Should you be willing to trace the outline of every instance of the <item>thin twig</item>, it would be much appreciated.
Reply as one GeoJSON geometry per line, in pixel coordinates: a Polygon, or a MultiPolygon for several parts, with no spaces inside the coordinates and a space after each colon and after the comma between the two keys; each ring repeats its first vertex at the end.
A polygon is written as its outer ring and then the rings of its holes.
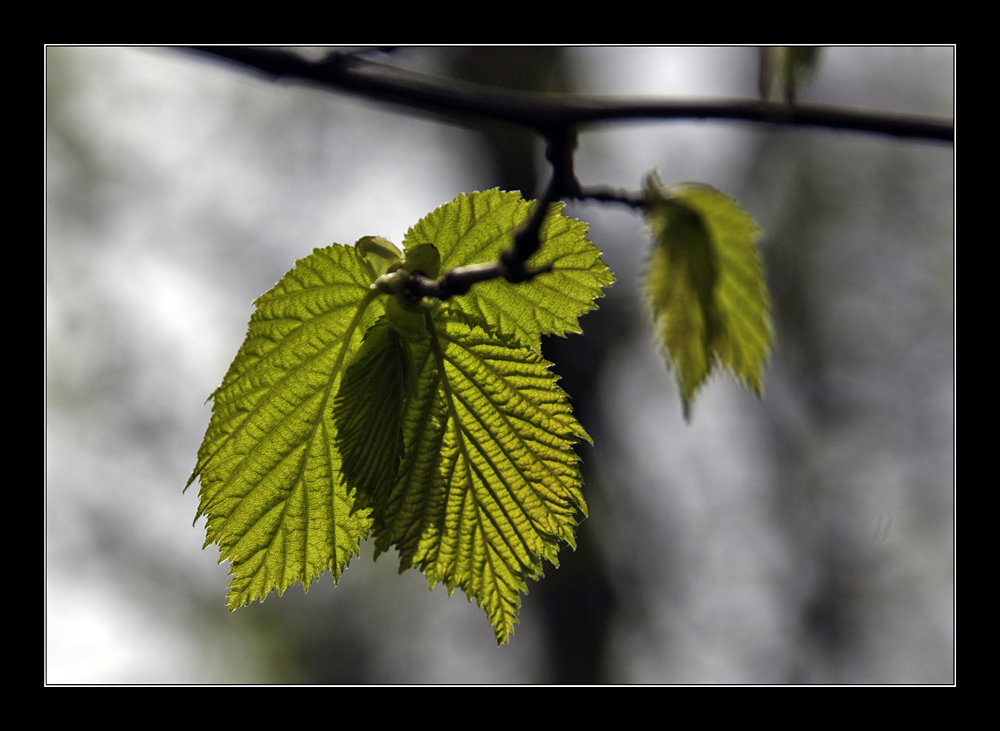
{"type": "Polygon", "coordinates": [[[499,260],[491,264],[477,264],[456,268],[449,271],[437,282],[417,274],[411,276],[407,295],[413,300],[428,296],[444,300],[456,295],[465,293],[474,283],[500,278],[514,284],[529,281],[538,275],[552,270],[551,264],[536,268],[527,268],[526,263],[539,249],[541,228],[553,204],[565,197],[581,197],[580,187],[573,172],[573,152],[576,146],[575,132],[554,128],[547,137],[546,156],[553,168],[553,174],[542,198],[536,205],[530,219],[517,233],[511,246],[502,253],[499,260]]]}
{"type": "Polygon", "coordinates": [[[552,204],[562,199],[589,200],[618,203],[640,210],[644,204],[643,194],[600,186],[582,188],[575,175],[574,162],[578,128],[588,125],[636,119],[726,119],[790,126],[813,126],[890,135],[903,138],[953,142],[953,125],[943,120],[849,111],[826,107],[778,104],[756,101],[689,102],[607,99],[531,94],[451,82],[433,81],[386,65],[361,59],[357,52],[335,53],[315,63],[292,52],[272,49],[214,47],[193,49],[238,63],[275,79],[299,81],[428,112],[454,123],[478,124],[485,120],[506,122],[530,127],[546,140],[546,157],[552,168],[552,177],[532,216],[497,261],[452,268],[437,281],[414,272],[407,283],[406,297],[415,303],[425,296],[443,300],[466,293],[476,283],[502,278],[512,283],[526,282],[552,269],[552,264],[531,270],[526,263],[540,248],[540,230],[552,204]]]}
{"type": "Polygon", "coordinates": [[[457,82],[443,83],[387,65],[362,59],[355,54],[334,53],[322,61],[312,62],[293,52],[274,49],[210,47],[194,50],[232,61],[255,70],[273,79],[305,82],[381,101],[421,110],[459,124],[477,124],[486,119],[530,127],[544,135],[547,130],[621,121],[649,119],[719,119],[798,127],[820,127],[922,140],[952,142],[954,134],[952,121],[924,117],[865,112],[813,105],[787,105],[756,100],[684,101],[614,99],[515,92],[457,82]]]}

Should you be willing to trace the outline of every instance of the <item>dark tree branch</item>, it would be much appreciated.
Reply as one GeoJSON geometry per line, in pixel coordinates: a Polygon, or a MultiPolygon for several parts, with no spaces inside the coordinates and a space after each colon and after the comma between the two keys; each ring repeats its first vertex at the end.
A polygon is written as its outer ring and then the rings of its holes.
{"type": "Polygon", "coordinates": [[[283,79],[305,82],[431,113],[455,123],[473,123],[487,119],[530,127],[545,136],[553,129],[629,120],[654,119],[725,119],[786,126],[820,127],[934,141],[953,142],[954,131],[951,121],[922,117],[853,111],[814,105],[788,105],[752,100],[697,102],[636,100],[572,97],[515,92],[455,82],[441,83],[385,65],[361,59],[355,54],[334,53],[321,62],[312,62],[293,52],[273,49],[209,47],[195,50],[241,64],[276,80],[283,79]]]}
{"type": "Polygon", "coordinates": [[[546,140],[546,157],[552,168],[552,177],[529,222],[515,236],[514,241],[497,262],[474,264],[449,270],[437,281],[416,273],[410,275],[405,294],[414,303],[427,296],[443,300],[466,293],[476,283],[502,278],[512,283],[528,281],[552,268],[529,269],[525,264],[540,248],[539,232],[552,204],[562,199],[589,200],[618,203],[640,210],[644,205],[643,194],[604,187],[581,188],[574,172],[574,159],[579,127],[616,121],[647,119],[726,119],[778,125],[820,127],[881,134],[904,138],[953,142],[953,123],[943,120],[849,111],[827,107],[779,104],[757,101],[684,102],[610,99],[530,94],[454,82],[446,84],[361,58],[359,53],[335,53],[316,63],[290,51],[240,47],[214,47],[192,49],[248,67],[274,80],[298,81],[427,112],[454,124],[480,124],[484,119],[529,127],[546,140]]]}

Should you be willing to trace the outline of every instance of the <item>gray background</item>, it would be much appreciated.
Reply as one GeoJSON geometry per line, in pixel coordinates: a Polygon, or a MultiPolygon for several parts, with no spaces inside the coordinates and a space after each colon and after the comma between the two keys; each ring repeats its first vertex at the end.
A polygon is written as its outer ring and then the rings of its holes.
{"type": "MultiPolygon", "coordinates": [[[[51,683],[533,683],[557,681],[553,615],[543,586],[570,563],[531,587],[512,643],[498,650],[484,612],[412,571],[399,576],[392,554],[373,563],[367,545],[336,587],[330,578],[230,614],[223,606],[228,572],[193,521],[198,488],[182,493],[211,411],[204,398],[218,385],[245,332],[253,301],[313,248],[377,233],[399,242],[408,226],[456,194],[502,184],[478,133],[352,98],[264,81],[202,57],[167,49],[47,48],[47,117],[45,603],[46,680],[51,683]]],[[[585,222],[619,280],[573,339],[598,349],[594,377],[573,401],[584,404],[596,447],[582,447],[591,517],[581,527],[579,553],[603,579],[593,584],[603,607],[597,681],[623,683],[947,683],[953,680],[954,588],[954,153],[950,146],[813,130],[775,130],[732,122],[619,123],[582,134],[577,158],[580,181],[635,188],[653,167],[667,183],[700,180],[738,197],[765,229],[762,248],[775,302],[777,340],[761,403],[720,375],[701,393],[690,425],[684,422],[675,385],[650,337],[636,281],[648,241],[641,220],[625,210],[589,204],[566,210],[585,222]]],[[[555,53],[564,88],[595,94],[750,98],[757,92],[755,48],[569,48],[555,53]]],[[[802,101],[948,117],[953,116],[953,48],[827,48],[802,101]]],[[[409,48],[389,61],[436,74],[455,68],[454,50],[409,48]]],[[[574,366],[544,346],[558,373],[574,366]]]]}

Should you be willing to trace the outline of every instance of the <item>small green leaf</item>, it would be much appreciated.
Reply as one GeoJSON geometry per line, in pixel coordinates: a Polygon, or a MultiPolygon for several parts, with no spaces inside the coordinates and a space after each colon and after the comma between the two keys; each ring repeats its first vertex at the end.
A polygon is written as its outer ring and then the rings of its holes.
{"type": "Polygon", "coordinates": [[[820,47],[804,46],[791,47],[760,47],[759,88],[761,98],[767,101],[779,101],[788,104],[794,104],[798,92],[812,74],[818,62],[820,51],[820,47]]]}
{"type": "Polygon", "coordinates": [[[417,245],[406,250],[403,266],[410,271],[422,273],[429,278],[435,279],[439,276],[441,264],[440,254],[433,244],[426,243],[417,245]]]}
{"type": "Polygon", "coordinates": [[[386,238],[377,236],[364,236],[356,242],[354,250],[362,269],[373,283],[380,277],[388,272],[391,265],[401,260],[402,254],[396,246],[386,238]]]}
{"type": "MultiPolygon", "coordinates": [[[[596,307],[594,300],[602,295],[602,288],[614,282],[614,276],[600,258],[600,251],[586,239],[587,224],[560,215],[562,203],[553,206],[541,229],[539,251],[527,262],[530,269],[552,264],[552,271],[525,283],[512,284],[500,279],[478,284],[467,294],[449,301],[448,306],[483,320],[494,331],[510,334],[537,351],[543,334],[564,335],[580,331],[578,318],[596,307]]],[[[439,251],[442,270],[474,263],[493,262],[512,244],[515,234],[529,219],[536,203],[523,200],[518,193],[493,189],[460,196],[426,216],[407,232],[404,242],[407,251],[419,244],[433,243],[439,251]]]]}
{"type": "Polygon", "coordinates": [[[769,354],[772,333],[769,315],[769,300],[756,242],[761,232],[756,223],[735,201],[711,187],[686,184],[664,189],[653,174],[646,180],[646,216],[654,239],[645,274],[646,297],[654,318],[654,328],[680,386],[685,418],[689,418],[693,399],[718,361],[759,396],[762,392],[763,369],[769,354]]]}

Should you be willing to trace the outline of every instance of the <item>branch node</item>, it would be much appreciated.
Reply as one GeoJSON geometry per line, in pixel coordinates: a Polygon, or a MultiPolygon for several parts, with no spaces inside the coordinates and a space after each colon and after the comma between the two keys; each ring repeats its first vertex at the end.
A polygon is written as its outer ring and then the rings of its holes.
{"type": "Polygon", "coordinates": [[[576,198],[580,191],[580,184],[575,175],[574,156],[578,143],[577,128],[569,124],[551,128],[543,132],[546,140],[545,156],[552,167],[552,180],[550,184],[552,201],[564,198],[576,198]]]}

